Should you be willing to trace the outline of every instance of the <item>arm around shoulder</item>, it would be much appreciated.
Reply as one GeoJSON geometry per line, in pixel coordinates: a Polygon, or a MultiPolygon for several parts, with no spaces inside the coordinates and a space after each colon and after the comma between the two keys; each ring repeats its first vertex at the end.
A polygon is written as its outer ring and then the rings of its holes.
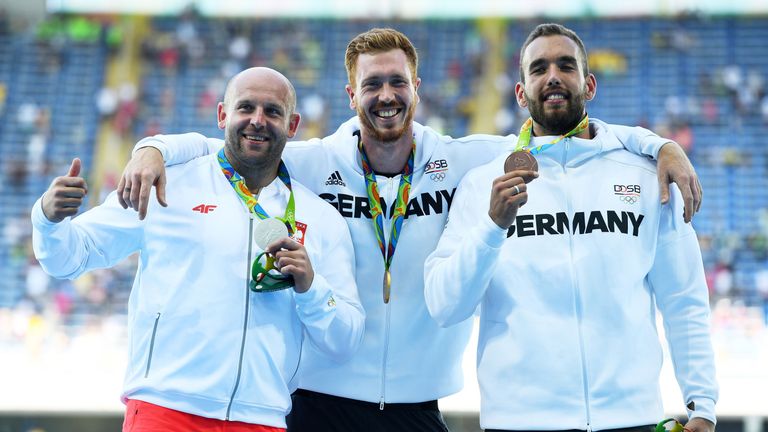
{"type": "Polygon", "coordinates": [[[648,278],[663,320],[676,377],[681,389],[685,404],[689,409],[689,417],[699,417],[715,423],[715,404],[718,398],[718,386],[716,380],[713,350],[710,333],[710,311],[708,293],[698,241],[692,228],[683,221],[680,191],[674,190],[670,206],[660,206],[662,212],[656,256],[648,278]]]}
{"type": "Polygon", "coordinates": [[[139,150],[148,147],[152,147],[157,149],[162,155],[167,166],[184,163],[194,159],[200,157],[217,152],[223,145],[223,141],[215,138],[208,138],[201,134],[192,132],[194,133],[176,134],[172,134],[166,135],[160,134],[144,138],[135,145],[133,152],[134,157],[139,150]]]}

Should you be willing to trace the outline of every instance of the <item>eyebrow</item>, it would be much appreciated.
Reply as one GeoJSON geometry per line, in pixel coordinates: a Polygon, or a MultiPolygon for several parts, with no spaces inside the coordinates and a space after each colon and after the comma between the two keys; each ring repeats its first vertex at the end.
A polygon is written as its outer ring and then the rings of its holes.
{"type": "Polygon", "coordinates": [[[373,75],[367,77],[360,82],[364,83],[362,84],[374,81],[381,81],[387,79],[397,78],[406,79],[406,75],[398,72],[393,72],[395,73],[380,75],[373,75]]]}
{"type": "MultiPolygon", "coordinates": [[[[577,64],[577,60],[574,56],[561,56],[554,61],[558,64],[577,64]]],[[[549,63],[549,61],[543,58],[538,58],[530,63],[528,69],[529,71],[538,67],[549,63]]]]}
{"type": "MultiPolygon", "coordinates": [[[[245,104],[251,105],[255,107],[260,105],[260,103],[256,100],[248,98],[243,98],[245,99],[240,99],[235,102],[235,106],[241,106],[245,104]]],[[[280,103],[267,101],[262,103],[264,108],[277,109],[281,111],[285,111],[283,107],[280,103]]]]}

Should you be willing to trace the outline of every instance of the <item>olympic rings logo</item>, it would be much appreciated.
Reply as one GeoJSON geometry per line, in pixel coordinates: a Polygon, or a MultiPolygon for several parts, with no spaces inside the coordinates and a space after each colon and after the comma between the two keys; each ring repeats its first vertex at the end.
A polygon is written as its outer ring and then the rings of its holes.
{"type": "Polygon", "coordinates": [[[620,201],[621,201],[628,204],[633,204],[637,202],[639,197],[635,196],[627,195],[621,195],[623,196],[619,196],[620,201]]]}
{"type": "Polygon", "coordinates": [[[436,182],[440,182],[444,180],[446,176],[447,175],[443,172],[437,172],[430,175],[430,179],[436,182]]]}

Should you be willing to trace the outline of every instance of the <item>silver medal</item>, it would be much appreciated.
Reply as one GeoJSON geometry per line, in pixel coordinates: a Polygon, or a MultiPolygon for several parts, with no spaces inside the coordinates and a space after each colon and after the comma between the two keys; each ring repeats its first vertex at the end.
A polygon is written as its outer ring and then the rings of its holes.
{"type": "Polygon", "coordinates": [[[274,218],[269,218],[260,221],[254,229],[254,240],[257,246],[263,250],[265,250],[268,245],[279,239],[289,236],[288,230],[285,224],[281,221],[274,218]]]}

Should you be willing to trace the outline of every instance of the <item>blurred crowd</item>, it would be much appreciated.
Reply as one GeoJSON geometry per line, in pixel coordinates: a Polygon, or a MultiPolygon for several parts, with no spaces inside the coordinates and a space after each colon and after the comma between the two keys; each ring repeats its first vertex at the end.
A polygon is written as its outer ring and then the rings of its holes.
{"type": "MultiPolygon", "coordinates": [[[[169,24],[151,27],[139,50],[146,83],[139,85],[128,81],[112,87],[103,86],[92,98],[99,119],[109,121],[117,132],[131,141],[150,134],[179,132],[184,125],[180,109],[187,107],[198,125],[214,126],[216,103],[221,99],[226,80],[237,71],[258,64],[268,64],[280,70],[289,70],[300,91],[300,111],[303,115],[303,138],[325,135],[336,126],[330,106],[340,100],[330,101],[320,76],[332,70],[339,74],[340,65],[326,66],[329,56],[312,32],[297,24],[284,23],[281,32],[262,41],[256,20],[228,20],[217,22],[202,17],[190,8],[169,24]],[[187,95],[179,85],[193,71],[203,71],[201,80],[187,95]]],[[[96,334],[111,338],[124,336],[126,305],[136,265],[135,257],[112,269],[92,273],[75,281],[56,281],[47,276],[32,256],[28,208],[0,212],[0,264],[6,268],[5,276],[17,276],[22,287],[2,285],[1,290],[18,290],[18,295],[0,294],[0,346],[24,344],[31,353],[40,352],[46,344],[64,345],[81,334],[96,334]]],[[[765,129],[768,124],[768,99],[763,68],[735,64],[698,72],[694,91],[687,97],[668,95],[657,118],[636,120],[683,145],[697,165],[738,166],[749,163],[748,156],[738,145],[699,151],[696,127],[709,125],[737,130],[744,124],[765,129]]],[[[701,233],[700,239],[712,302],[715,331],[764,331],[768,324],[768,207],[755,216],[759,227],[748,235],[716,229],[701,233]],[[745,259],[760,265],[744,273],[737,265],[745,259]]],[[[492,86],[503,102],[492,122],[499,134],[515,133],[524,118],[514,99],[514,85],[518,78],[518,50],[511,45],[504,51],[503,72],[488,81],[486,75],[488,43],[477,31],[468,31],[463,37],[462,57],[449,60],[440,81],[422,84],[417,120],[452,135],[460,135],[477,103],[471,96],[481,86],[492,86]]],[[[49,138],[57,132],[51,129],[51,117],[67,107],[39,105],[31,101],[7,107],[9,88],[0,75],[0,139],[4,139],[2,122],[17,122],[28,138],[20,154],[2,158],[0,184],[9,189],[21,189],[29,177],[48,179],[57,172],[46,157],[49,138]]],[[[46,52],[39,68],[55,75],[66,63],[69,44],[102,44],[111,57],[119,54],[124,32],[110,19],[56,16],[35,28],[34,42],[46,52]]],[[[687,52],[702,48],[695,34],[680,27],[669,33],[653,33],[648,42],[654,49],[687,52]]],[[[626,58],[619,52],[607,51],[597,54],[593,69],[599,76],[626,73],[626,58]]],[[[0,13],[0,35],[10,35],[7,19],[0,13]]],[[[710,202],[705,190],[705,207],[710,202]]]]}

